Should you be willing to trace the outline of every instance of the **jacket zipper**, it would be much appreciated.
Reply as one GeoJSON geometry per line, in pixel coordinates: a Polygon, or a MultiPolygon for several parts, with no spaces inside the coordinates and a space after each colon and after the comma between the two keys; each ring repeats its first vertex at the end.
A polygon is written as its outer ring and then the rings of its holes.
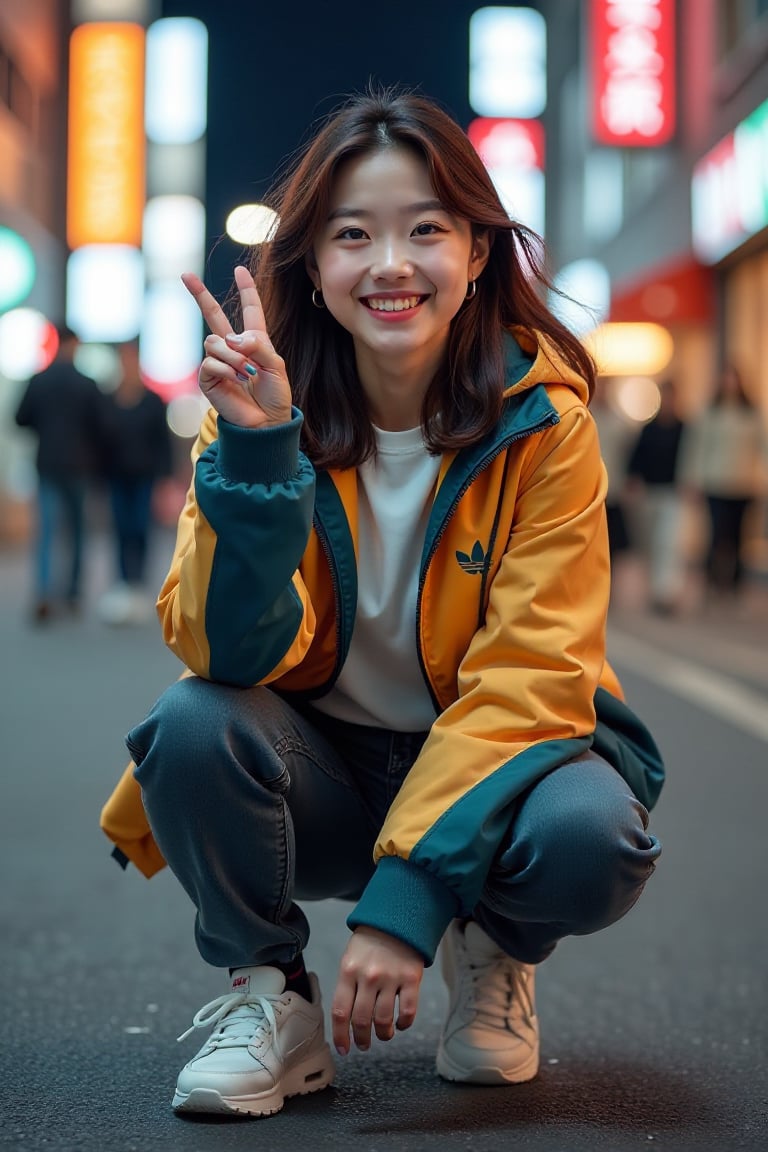
{"type": "Polygon", "coordinates": [[[341,671],[341,653],[346,650],[345,637],[343,633],[344,614],[337,565],[327,532],[318,515],[313,516],[313,524],[328,564],[329,571],[336,610],[337,627],[336,632],[336,655],[333,669],[330,677],[322,687],[322,691],[315,690],[310,694],[314,696],[322,695],[326,689],[334,685],[341,671]]]}
{"type": "Polygon", "coordinates": [[[437,715],[441,714],[442,708],[435,694],[424,660],[420,640],[420,629],[422,610],[422,596],[428,568],[437,550],[448,525],[461,498],[476,479],[499,455],[508,450],[512,444],[557,423],[558,417],[554,414],[529,428],[507,437],[468,474],[454,498],[443,519],[441,527],[435,537],[420,573],[417,596],[416,625],[416,644],[417,656],[424,680],[430,694],[437,715]]]}
{"type": "MultiPolygon", "coordinates": [[[[420,634],[422,595],[427,570],[443,536],[447,525],[460,499],[478,476],[503,452],[515,442],[534,434],[559,422],[555,413],[529,428],[504,438],[495,449],[468,473],[444,517],[442,526],[434,540],[420,574],[417,596],[416,627],[416,650],[420,669],[437,714],[441,711],[425,666],[419,638],[420,634]]],[[[307,696],[314,697],[322,695],[336,683],[342,667],[342,652],[347,650],[346,636],[343,630],[344,616],[337,565],[327,531],[316,513],[313,519],[313,524],[328,564],[336,611],[337,622],[335,663],[331,675],[322,686],[311,691],[307,696]]]]}

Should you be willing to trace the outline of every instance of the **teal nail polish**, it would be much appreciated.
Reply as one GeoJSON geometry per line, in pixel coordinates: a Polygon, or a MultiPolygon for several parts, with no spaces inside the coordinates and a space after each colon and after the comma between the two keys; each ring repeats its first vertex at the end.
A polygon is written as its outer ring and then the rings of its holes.
{"type": "Polygon", "coordinates": [[[250,363],[246,363],[244,366],[245,370],[250,376],[254,376],[257,374],[257,370],[255,366],[250,363]]]}

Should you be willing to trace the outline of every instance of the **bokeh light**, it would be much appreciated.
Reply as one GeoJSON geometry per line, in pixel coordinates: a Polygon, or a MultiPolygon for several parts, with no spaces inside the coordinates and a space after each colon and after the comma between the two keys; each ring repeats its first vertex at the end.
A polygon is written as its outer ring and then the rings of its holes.
{"type": "Polygon", "coordinates": [[[141,329],[140,354],[142,372],[150,385],[160,390],[171,387],[178,391],[194,387],[202,355],[203,325],[201,315],[195,302],[180,281],[160,281],[147,287],[144,303],[144,317],[141,329]]]}
{"type": "Polygon", "coordinates": [[[89,342],[124,342],[135,338],[139,331],[144,292],[144,265],[142,253],[129,245],[93,244],[82,246],[71,253],[67,262],[67,323],[82,340],[89,342]]]}
{"type": "Polygon", "coordinates": [[[121,374],[121,364],[116,348],[110,344],[92,343],[80,343],[75,353],[74,362],[77,368],[86,375],[90,376],[105,393],[114,391],[120,382],[121,374]]]}
{"type": "Polygon", "coordinates": [[[585,258],[573,262],[561,268],[553,281],[557,292],[551,293],[548,302],[550,307],[560,320],[576,334],[581,336],[591,331],[606,318],[610,305],[610,277],[604,265],[597,260],[585,258]]]}
{"type": "Polygon", "coordinates": [[[190,17],[163,18],[153,22],[148,31],[146,47],[145,124],[148,140],[162,144],[184,144],[196,141],[205,133],[207,122],[207,85],[200,79],[206,77],[208,64],[208,35],[206,26],[199,20],[190,17]]]}
{"type": "Polygon", "coordinates": [[[31,308],[16,308],[0,316],[0,373],[9,380],[22,381],[41,371],[52,362],[58,347],[58,336],[55,327],[43,313],[31,308]]]}
{"type": "Polygon", "coordinates": [[[0,226],[0,268],[3,272],[0,276],[0,312],[22,303],[31,291],[35,281],[36,267],[34,253],[27,241],[17,232],[4,226],[0,226]]]}
{"type": "Polygon", "coordinates": [[[246,245],[255,245],[261,243],[270,238],[276,228],[278,221],[278,217],[274,210],[263,204],[256,203],[241,205],[232,210],[227,217],[225,226],[227,234],[236,242],[246,245]]]}
{"type": "Polygon", "coordinates": [[[208,409],[209,405],[204,396],[199,392],[175,396],[169,401],[167,409],[167,422],[171,431],[180,438],[192,438],[196,436],[203,418],[208,409]]]}
{"type": "Polygon", "coordinates": [[[152,197],[146,204],[143,225],[143,248],[147,279],[177,278],[184,271],[201,272],[204,260],[205,234],[205,209],[203,203],[194,196],[179,194],[152,197]]]}
{"type": "Polygon", "coordinates": [[[611,323],[603,324],[583,337],[583,342],[595,360],[602,375],[615,376],[653,376],[663,371],[671,361],[674,351],[674,343],[670,332],[662,326],[654,323],[611,323]]]}
{"type": "Polygon", "coordinates": [[[646,423],[654,417],[659,409],[661,401],[660,391],[656,382],[651,378],[642,376],[620,378],[615,383],[613,394],[615,405],[620,412],[634,422],[646,423]]]}

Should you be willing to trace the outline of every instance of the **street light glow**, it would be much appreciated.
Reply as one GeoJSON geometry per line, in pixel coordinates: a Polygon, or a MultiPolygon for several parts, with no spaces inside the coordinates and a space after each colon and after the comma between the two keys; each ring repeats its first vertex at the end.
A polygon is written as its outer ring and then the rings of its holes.
{"type": "Polygon", "coordinates": [[[263,204],[242,204],[231,211],[226,220],[225,228],[229,237],[237,243],[247,245],[254,245],[259,244],[271,238],[278,224],[278,216],[272,209],[263,204]]]}

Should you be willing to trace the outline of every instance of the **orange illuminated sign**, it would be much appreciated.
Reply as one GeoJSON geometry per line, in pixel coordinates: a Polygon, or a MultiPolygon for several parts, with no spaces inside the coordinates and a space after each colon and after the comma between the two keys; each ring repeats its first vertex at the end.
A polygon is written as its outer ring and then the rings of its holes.
{"type": "Polygon", "coordinates": [[[97,243],[140,245],[145,194],[144,74],[145,32],[141,26],[128,23],[92,23],[80,25],[71,36],[67,201],[67,237],[70,248],[97,243]]]}

